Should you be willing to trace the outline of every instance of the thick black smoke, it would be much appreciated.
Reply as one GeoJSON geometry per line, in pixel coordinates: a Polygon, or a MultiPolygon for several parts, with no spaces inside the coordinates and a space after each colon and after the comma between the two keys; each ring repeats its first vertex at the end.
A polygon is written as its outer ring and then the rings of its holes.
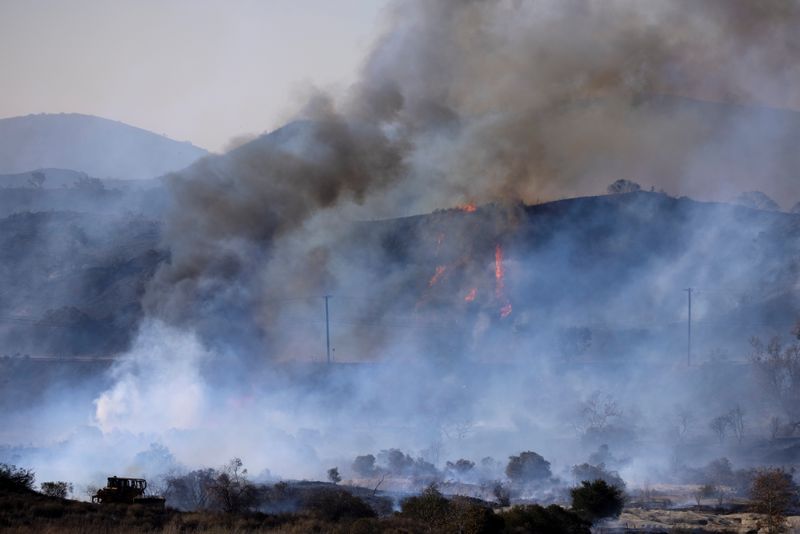
{"type": "Polygon", "coordinates": [[[175,323],[214,322],[219,314],[235,315],[237,325],[259,322],[244,329],[247,336],[263,337],[264,299],[330,292],[346,283],[328,264],[331,251],[346,220],[413,214],[467,202],[533,202],[561,196],[602,192],[606,184],[622,177],[672,192],[727,199],[742,190],[762,189],[781,198],[796,194],[792,132],[800,132],[800,121],[742,107],[746,103],[794,105],[799,74],[793,60],[800,20],[796,4],[783,2],[713,1],[691,2],[442,0],[399,2],[388,11],[388,27],[366,59],[360,80],[340,99],[317,94],[291,125],[218,157],[202,161],[172,178],[173,205],[164,237],[172,262],[158,273],[147,299],[152,314],[175,323]],[[687,99],[714,100],[712,104],[687,99]]]}

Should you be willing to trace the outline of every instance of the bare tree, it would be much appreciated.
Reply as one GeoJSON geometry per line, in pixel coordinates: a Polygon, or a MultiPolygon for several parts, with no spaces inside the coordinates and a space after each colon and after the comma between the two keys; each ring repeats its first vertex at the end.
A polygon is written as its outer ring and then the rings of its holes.
{"type": "Polygon", "coordinates": [[[716,495],[717,489],[714,484],[705,484],[698,487],[693,494],[697,505],[701,505],[702,500],[712,498],[716,495]]]}
{"type": "Polygon", "coordinates": [[[472,431],[474,424],[472,420],[468,418],[462,418],[449,423],[442,425],[441,430],[447,439],[454,439],[462,440],[466,438],[472,431]]]}
{"type": "Polygon", "coordinates": [[[729,425],[737,439],[738,443],[741,444],[744,434],[744,412],[738,403],[733,410],[731,410],[728,415],[729,425]]]}
{"type": "Polygon", "coordinates": [[[383,472],[378,482],[375,486],[373,490],[373,496],[376,494],[379,488],[382,484],[386,478],[387,474],[386,472],[383,472]]]}
{"type": "Polygon", "coordinates": [[[768,392],[782,409],[788,417],[790,425],[796,422],[800,422],[800,341],[784,346],[778,337],[774,337],[765,345],[759,338],[752,338],[751,343],[753,351],[751,358],[752,363],[768,392]]]}
{"type": "Polygon", "coordinates": [[[792,480],[791,474],[779,469],[763,469],[758,472],[753,480],[750,493],[753,511],[763,515],[759,523],[759,528],[765,528],[769,534],[781,533],[786,531],[786,515],[788,511],[797,501],[797,487],[792,480]]]}
{"type": "Polygon", "coordinates": [[[217,473],[211,468],[197,470],[184,474],[174,474],[166,477],[164,495],[169,505],[182,510],[205,510],[212,504],[211,488],[214,486],[217,473]]]}
{"type": "Polygon", "coordinates": [[[211,486],[212,493],[219,506],[226,512],[233,513],[244,511],[252,505],[255,499],[255,487],[246,479],[247,469],[243,469],[243,464],[240,458],[234,458],[228,464],[224,466],[214,480],[211,486]]]}
{"type": "Polygon", "coordinates": [[[610,395],[600,392],[595,392],[581,405],[581,414],[584,421],[582,430],[586,432],[590,430],[603,430],[607,429],[612,419],[621,416],[622,412],[619,408],[615,400],[610,395]]]}
{"type": "Polygon", "coordinates": [[[678,441],[683,442],[686,438],[695,420],[694,416],[688,408],[680,406],[678,406],[676,410],[676,425],[678,441]]]}
{"type": "Polygon", "coordinates": [[[724,415],[722,416],[718,416],[711,420],[709,424],[710,429],[713,431],[719,440],[720,444],[722,444],[727,434],[727,431],[730,425],[730,421],[728,417],[724,415]]]}

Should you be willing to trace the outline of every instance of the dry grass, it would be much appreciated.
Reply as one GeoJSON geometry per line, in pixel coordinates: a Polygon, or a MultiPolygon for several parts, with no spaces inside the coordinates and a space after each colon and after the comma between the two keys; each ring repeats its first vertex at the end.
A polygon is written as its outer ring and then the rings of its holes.
{"type": "MultiPolygon", "coordinates": [[[[740,513],[722,514],[685,510],[667,510],[659,509],[649,510],[638,508],[625,509],[618,520],[606,525],[612,528],[624,528],[644,530],[680,531],[731,532],[743,533],[757,531],[759,515],[751,513],[740,513]]],[[[793,516],[788,519],[789,532],[800,532],[800,516],[793,516]]]]}

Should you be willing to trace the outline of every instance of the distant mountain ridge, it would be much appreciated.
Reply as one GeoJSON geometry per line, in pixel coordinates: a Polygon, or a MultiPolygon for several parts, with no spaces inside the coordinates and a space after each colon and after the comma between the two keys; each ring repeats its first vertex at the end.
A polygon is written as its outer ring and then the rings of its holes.
{"type": "MultiPolygon", "coordinates": [[[[77,187],[81,181],[94,178],[86,173],[69,169],[47,168],[41,169],[34,169],[28,172],[9,174],[0,174],[0,189],[9,188],[32,188],[42,190],[77,187]]],[[[111,189],[136,189],[157,187],[161,185],[161,180],[128,180],[111,178],[100,180],[104,187],[111,189]]]]}
{"type": "Polygon", "coordinates": [[[207,151],[188,142],[179,142],[158,134],[120,122],[89,115],[70,113],[56,114],[40,114],[0,119],[0,174],[19,174],[38,169],[57,168],[82,172],[94,177],[130,180],[154,178],[186,167],[208,154],[207,151]]]}

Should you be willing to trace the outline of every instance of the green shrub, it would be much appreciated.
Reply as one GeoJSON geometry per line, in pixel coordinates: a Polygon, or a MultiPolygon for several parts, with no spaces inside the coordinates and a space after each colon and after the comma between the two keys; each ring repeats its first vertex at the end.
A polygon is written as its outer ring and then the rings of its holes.
{"type": "Polygon", "coordinates": [[[489,507],[475,500],[462,497],[454,497],[451,501],[443,496],[434,485],[430,485],[420,495],[407,498],[403,502],[400,516],[405,519],[417,522],[429,530],[437,532],[456,532],[462,534],[489,534],[502,532],[503,522],[489,507]]]}
{"type": "Polygon", "coordinates": [[[551,476],[550,463],[545,460],[541,455],[531,451],[525,451],[516,456],[510,456],[506,469],[506,474],[511,481],[522,483],[528,483],[549,478],[551,476]]]}
{"type": "Polygon", "coordinates": [[[313,492],[304,499],[303,508],[316,517],[330,521],[350,520],[375,517],[375,513],[371,507],[361,499],[342,489],[324,488],[313,492]]]}
{"type": "Polygon", "coordinates": [[[48,496],[66,499],[73,490],[73,484],[63,481],[58,481],[56,482],[43,482],[40,486],[41,493],[48,496]]]}
{"type": "Polygon", "coordinates": [[[563,534],[590,534],[590,523],[585,520],[575,513],[556,505],[551,505],[545,508],[539,505],[526,505],[524,506],[515,506],[509,510],[498,515],[503,520],[505,527],[505,532],[512,533],[563,534]]]}
{"type": "Polygon", "coordinates": [[[420,495],[409,497],[403,500],[401,504],[402,515],[408,518],[421,521],[432,526],[441,526],[447,523],[450,512],[450,507],[448,499],[441,494],[436,486],[432,484],[425,489],[420,495]]]}
{"type": "Polygon", "coordinates": [[[570,490],[572,501],[572,509],[585,519],[593,523],[600,519],[619,516],[624,506],[624,496],[622,490],[615,486],[609,484],[603,480],[583,481],[580,486],[570,490]]]}

